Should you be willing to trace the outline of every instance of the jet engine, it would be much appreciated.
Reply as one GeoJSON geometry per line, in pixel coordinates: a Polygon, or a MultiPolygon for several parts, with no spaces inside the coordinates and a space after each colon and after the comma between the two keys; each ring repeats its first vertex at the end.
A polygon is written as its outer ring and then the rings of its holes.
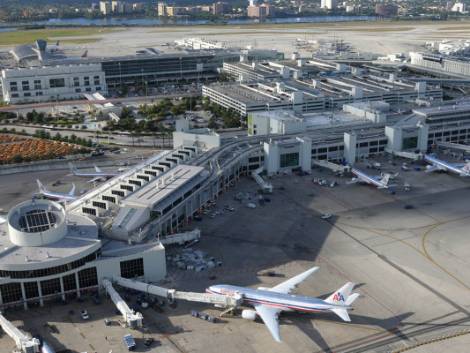
{"type": "Polygon", "coordinates": [[[256,311],[252,310],[243,310],[241,314],[242,318],[248,320],[254,321],[256,318],[256,311]]]}

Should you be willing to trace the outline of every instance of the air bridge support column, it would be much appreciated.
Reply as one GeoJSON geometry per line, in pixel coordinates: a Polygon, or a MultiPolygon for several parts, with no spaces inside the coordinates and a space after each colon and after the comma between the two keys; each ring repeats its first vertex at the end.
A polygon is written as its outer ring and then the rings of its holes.
{"type": "Polygon", "coordinates": [[[388,140],[388,142],[387,149],[393,152],[398,152],[402,151],[403,147],[403,133],[401,128],[399,127],[386,126],[385,129],[385,134],[388,140]]]}
{"type": "Polygon", "coordinates": [[[354,133],[344,133],[344,158],[349,165],[353,165],[355,163],[356,159],[356,153],[357,135],[354,133]]]}
{"type": "Polygon", "coordinates": [[[417,148],[418,148],[420,152],[426,152],[428,148],[428,144],[429,126],[427,125],[422,125],[418,130],[418,137],[417,148]]]}

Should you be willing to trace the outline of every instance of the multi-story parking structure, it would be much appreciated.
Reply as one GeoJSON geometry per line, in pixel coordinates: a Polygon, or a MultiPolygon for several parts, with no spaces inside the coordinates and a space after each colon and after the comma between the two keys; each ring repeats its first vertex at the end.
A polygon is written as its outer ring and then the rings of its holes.
{"type": "Polygon", "coordinates": [[[384,101],[391,104],[397,104],[421,98],[441,100],[443,95],[442,89],[438,86],[430,85],[423,82],[414,83],[401,79],[396,79],[393,75],[385,77],[374,75],[354,75],[348,74],[343,76],[331,77],[320,77],[309,80],[292,79],[260,81],[261,82],[217,83],[203,86],[202,90],[203,96],[208,97],[210,101],[228,109],[233,109],[244,117],[251,112],[279,109],[292,109],[299,112],[313,112],[327,109],[340,108],[344,104],[363,101],[384,101]]]}

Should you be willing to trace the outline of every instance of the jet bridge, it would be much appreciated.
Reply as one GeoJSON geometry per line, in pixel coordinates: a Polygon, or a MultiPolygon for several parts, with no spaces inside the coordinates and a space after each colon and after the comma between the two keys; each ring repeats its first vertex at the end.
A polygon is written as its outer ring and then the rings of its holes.
{"type": "Polygon", "coordinates": [[[127,303],[123,300],[119,294],[113,287],[111,282],[107,279],[103,279],[103,284],[108,294],[118,309],[121,313],[125,321],[127,326],[131,328],[142,327],[142,322],[143,318],[142,314],[138,312],[134,312],[133,310],[128,307],[127,303]]]}
{"type": "Polygon", "coordinates": [[[0,325],[5,332],[14,340],[16,344],[16,348],[23,353],[40,353],[40,341],[36,338],[31,338],[22,332],[17,328],[0,313],[0,325]]]}
{"type": "Polygon", "coordinates": [[[349,172],[351,168],[348,166],[341,165],[325,160],[318,160],[314,159],[313,161],[312,159],[312,164],[313,164],[320,167],[326,168],[336,173],[342,173],[349,172]]]}
{"type": "Polygon", "coordinates": [[[229,308],[240,306],[242,300],[242,296],[228,296],[216,294],[206,293],[187,292],[177,291],[174,289],[170,289],[138,281],[128,279],[117,276],[113,276],[113,281],[117,284],[123,287],[158,296],[167,298],[169,302],[173,302],[176,300],[182,300],[194,302],[198,302],[212,304],[218,307],[229,308]]]}
{"type": "Polygon", "coordinates": [[[438,141],[434,143],[439,147],[451,149],[458,150],[469,153],[470,151],[470,146],[462,144],[449,142],[438,141]]]}
{"type": "Polygon", "coordinates": [[[264,170],[264,166],[261,166],[252,172],[252,176],[263,191],[264,192],[268,193],[272,193],[273,188],[272,184],[264,180],[260,175],[263,171],[264,170]]]}

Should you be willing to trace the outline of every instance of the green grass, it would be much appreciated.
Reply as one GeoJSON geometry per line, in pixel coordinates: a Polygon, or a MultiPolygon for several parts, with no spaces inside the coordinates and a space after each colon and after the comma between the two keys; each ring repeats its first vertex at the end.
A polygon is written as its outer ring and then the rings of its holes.
{"type": "MultiPolygon", "coordinates": [[[[36,39],[43,39],[47,40],[51,38],[59,39],[62,37],[80,37],[104,34],[115,31],[117,29],[107,28],[67,28],[53,29],[25,30],[10,32],[4,32],[0,33],[0,45],[17,45],[33,43],[36,39]]],[[[79,38],[75,39],[66,39],[78,44],[85,39],[95,41],[96,38],[79,38]]]]}

